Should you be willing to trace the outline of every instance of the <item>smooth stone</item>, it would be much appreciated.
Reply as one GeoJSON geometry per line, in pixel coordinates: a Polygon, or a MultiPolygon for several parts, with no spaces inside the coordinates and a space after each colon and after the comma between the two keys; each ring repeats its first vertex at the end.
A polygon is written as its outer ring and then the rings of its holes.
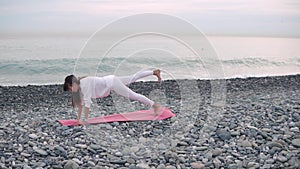
{"type": "Polygon", "coordinates": [[[30,157],[32,155],[27,153],[22,152],[21,155],[22,156],[26,157],[30,157]]]}
{"type": "Polygon", "coordinates": [[[29,146],[35,147],[36,145],[37,144],[31,141],[26,142],[29,144],[27,145],[31,145],[29,146]]]}
{"type": "Polygon", "coordinates": [[[75,138],[78,137],[82,135],[86,135],[85,134],[84,132],[80,132],[73,134],[74,139],[75,138]]]}
{"type": "Polygon", "coordinates": [[[5,163],[6,159],[5,161],[5,157],[2,156],[1,158],[1,162],[4,163],[5,163]]]}
{"type": "Polygon", "coordinates": [[[37,139],[39,137],[35,134],[29,134],[28,136],[33,139],[37,139]]]}
{"type": "Polygon", "coordinates": [[[135,160],[132,158],[130,158],[126,160],[128,162],[126,163],[133,164],[135,163],[135,160]]]}
{"type": "Polygon", "coordinates": [[[34,149],[35,152],[43,156],[47,156],[48,154],[46,151],[38,148],[34,149]]]}
{"type": "Polygon", "coordinates": [[[22,152],[24,149],[22,145],[21,144],[18,148],[18,152],[22,152]]]}
{"type": "Polygon", "coordinates": [[[115,156],[120,157],[124,156],[123,155],[121,152],[117,152],[116,151],[115,156]]]}
{"type": "Polygon", "coordinates": [[[43,167],[47,165],[43,162],[31,162],[31,166],[32,164],[34,168],[43,167]]]}
{"type": "Polygon", "coordinates": [[[67,157],[67,153],[65,149],[63,147],[59,146],[55,146],[54,149],[54,150],[57,155],[60,155],[64,157],[67,157]]]}
{"type": "Polygon", "coordinates": [[[240,154],[239,154],[235,152],[230,153],[235,157],[240,157],[240,154]]]}
{"type": "Polygon", "coordinates": [[[216,134],[217,136],[224,141],[231,139],[231,133],[229,131],[222,129],[218,130],[217,129],[216,134]]]}
{"type": "Polygon", "coordinates": [[[281,148],[277,147],[273,147],[267,152],[271,155],[273,155],[277,152],[281,150],[281,148]]]}
{"type": "Polygon", "coordinates": [[[232,133],[231,131],[231,136],[239,136],[240,134],[240,132],[238,131],[233,131],[232,133]]]}
{"type": "Polygon", "coordinates": [[[210,160],[207,158],[203,158],[202,161],[204,163],[206,163],[210,160]]]}
{"type": "Polygon", "coordinates": [[[23,169],[33,169],[31,167],[26,164],[23,166],[23,169]]]}
{"type": "Polygon", "coordinates": [[[208,149],[208,147],[204,146],[200,146],[202,147],[196,147],[195,150],[198,151],[203,151],[208,149]]]}
{"type": "Polygon", "coordinates": [[[248,168],[254,167],[254,166],[258,164],[255,162],[248,162],[247,167],[248,168]]]}
{"type": "Polygon", "coordinates": [[[266,160],[267,158],[267,156],[265,154],[261,153],[260,153],[258,157],[260,158],[258,159],[266,160]]]}
{"type": "Polygon", "coordinates": [[[159,164],[156,169],[166,169],[165,165],[163,164],[159,164]]]}
{"type": "Polygon", "coordinates": [[[82,163],[79,159],[75,158],[73,158],[72,161],[76,162],[78,164],[82,164],[82,163]]]}
{"type": "Polygon", "coordinates": [[[238,169],[239,166],[236,164],[229,164],[228,168],[229,166],[229,169],[238,169]]]}
{"type": "Polygon", "coordinates": [[[277,160],[283,163],[287,161],[288,159],[285,157],[281,155],[280,154],[277,158],[277,160]]]}
{"type": "Polygon", "coordinates": [[[209,160],[213,159],[212,158],[212,154],[213,153],[209,152],[205,154],[204,153],[204,157],[208,159],[209,160]]]}
{"type": "Polygon", "coordinates": [[[216,168],[220,168],[220,167],[222,163],[218,158],[215,158],[213,161],[214,167],[216,168]]]}
{"type": "Polygon", "coordinates": [[[134,152],[132,153],[138,152],[140,148],[137,146],[132,146],[134,147],[130,147],[130,151],[134,152]]]}
{"type": "Polygon", "coordinates": [[[212,153],[212,157],[215,157],[221,154],[222,154],[223,150],[219,148],[217,148],[213,150],[212,153]]]}
{"type": "Polygon", "coordinates": [[[67,160],[69,161],[65,164],[64,169],[78,169],[79,167],[79,166],[76,162],[72,160],[67,160]]]}
{"type": "Polygon", "coordinates": [[[272,164],[276,161],[273,159],[267,159],[265,162],[268,164],[272,164]]]}
{"type": "Polygon", "coordinates": [[[252,144],[247,140],[243,140],[241,143],[242,146],[245,147],[252,147],[252,144]]]}
{"type": "Polygon", "coordinates": [[[263,128],[260,130],[268,133],[272,133],[270,132],[274,131],[268,128],[263,128]]]}
{"type": "Polygon", "coordinates": [[[98,150],[102,148],[102,146],[95,144],[91,144],[89,147],[94,150],[98,150]]]}
{"type": "Polygon", "coordinates": [[[296,157],[291,157],[288,162],[289,165],[292,166],[300,166],[300,159],[299,159],[296,157]]]}
{"type": "Polygon", "coordinates": [[[89,163],[87,163],[89,167],[95,167],[96,166],[94,162],[90,161],[87,162],[89,163]]]}
{"type": "Polygon", "coordinates": [[[87,145],[83,144],[75,144],[75,147],[83,149],[87,148],[87,145]]]}
{"type": "Polygon", "coordinates": [[[289,129],[291,130],[289,131],[294,132],[299,132],[299,128],[298,127],[294,127],[289,129]]]}
{"type": "Polygon", "coordinates": [[[199,162],[193,162],[192,164],[191,162],[191,167],[194,169],[204,169],[205,167],[205,165],[203,163],[199,162]]]}
{"type": "Polygon", "coordinates": [[[267,145],[273,147],[277,147],[282,148],[282,144],[281,144],[277,142],[268,142],[267,145]]]}
{"type": "Polygon", "coordinates": [[[170,141],[171,147],[176,147],[179,141],[176,139],[170,141]]]}
{"type": "Polygon", "coordinates": [[[265,164],[261,167],[264,169],[271,169],[271,164],[265,164]]]}
{"type": "Polygon", "coordinates": [[[299,122],[295,122],[295,126],[300,127],[300,120],[299,122]]]}
{"type": "Polygon", "coordinates": [[[300,148],[300,139],[296,139],[292,140],[292,145],[298,148],[300,148]]]}
{"type": "Polygon", "coordinates": [[[272,140],[272,139],[270,136],[269,137],[267,133],[263,132],[262,133],[261,131],[257,133],[260,134],[264,139],[268,140],[272,140]]]}
{"type": "Polygon", "coordinates": [[[158,149],[163,150],[167,149],[167,146],[164,144],[160,143],[157,147],[158,149]]]}
{"type": "Polygon", "coordinates": [[[130,156],[128,155],[132,154],[132,151],[131,153],[129,148],[124,148],[121,153],[125,156],[130,156]]]}
{"type": "Polygon", "coordinates": [[[150,169],[150,166],[148,164],[142,163],[140,163],[135,166],[138,167],[139,167],[143,169],[150,169]]]}
{"type": "Polygon", "coordinates": [[[189,144],[187,142],[181,141],[176,144],[179,146],[188,146],[189,144]]]}
{"type": "Polygon", "coordinates": [[[27,130],[21,127],[19,127],[15,128],[21,132],[26,133],[27,131],[27,130]]]}
{"type": "Polygon", "coordinates": [[[176,169],[176,167],[174,166],[169,165],[164,168],[166,169],[176,169]]]}

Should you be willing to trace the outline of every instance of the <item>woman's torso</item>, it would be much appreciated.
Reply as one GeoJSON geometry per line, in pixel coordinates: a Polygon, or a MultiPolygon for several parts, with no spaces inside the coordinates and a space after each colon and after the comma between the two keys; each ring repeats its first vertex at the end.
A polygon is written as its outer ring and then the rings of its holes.
{"type": "Polygon", "coordinates": [[[100,98],[108,96],[110,93],[111,88],[114,75],[110,75],[109,76],[99,77],[86,77],[80,80],[80,86],[82,94],[84,97],[87,96],[91,98],[100,98]]]}

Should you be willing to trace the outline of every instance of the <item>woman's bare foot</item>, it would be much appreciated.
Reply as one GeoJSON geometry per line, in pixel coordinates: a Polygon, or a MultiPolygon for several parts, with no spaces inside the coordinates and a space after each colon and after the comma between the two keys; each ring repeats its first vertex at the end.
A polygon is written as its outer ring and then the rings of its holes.
{"type": "Polygon", "coordinates": [[[159,112],[160,105],[156,103],[155,102],[152,106],[152,107],[154,111],[154,115],[157,116],[158,114],[158,110],[159,112]]]}
{"type": "Polygon", "coordinates": [[[88,124],[87,121],[83,120],[84,121],[80,120],[78,121],[77,122],[78,125],[83,125],[84,126],[88,124]]]}
{"type": "Polygon", "coordinates": [[[161,82],[160,70],[158,69],[157,69],[153,71],[153,76],[154,74],[157,78],[159,83],[160,82],[161,82]]]}

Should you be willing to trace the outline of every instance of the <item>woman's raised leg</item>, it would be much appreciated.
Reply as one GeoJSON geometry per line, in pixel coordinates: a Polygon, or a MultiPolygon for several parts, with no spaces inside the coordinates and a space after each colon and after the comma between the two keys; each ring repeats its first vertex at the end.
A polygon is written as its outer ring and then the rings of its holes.
{"type": "Polygon", "coordinates": [[[161,81],[160,72],[160,70],[158,69],[153,71],[151,70],[143,70],[136,73],[132,75],[128,76],[123,76],[119,77],[119,78],[123,84],[128,85],[142,78],[153,75],[157,76],[159,82],[161,81]]]}
{"type": "Polygon", "coordinates": [[[125,97],[130,98],[130,99],[139,101],[147,105],[152,106],[154,105],[154,102],[143,95],[136,93],[126,86],[118,77],[114,77],[112,86],[112,90],[116,92],[118,94],[125,97]]]}

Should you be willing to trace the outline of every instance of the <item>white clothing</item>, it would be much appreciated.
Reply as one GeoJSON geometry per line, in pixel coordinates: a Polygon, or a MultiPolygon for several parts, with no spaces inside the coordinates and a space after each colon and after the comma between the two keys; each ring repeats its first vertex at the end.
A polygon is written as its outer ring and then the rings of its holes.
{"type": "Polygon", "coordinates": [[[90,106],[92,103],[91,99],[94,98],[101,98],[105,97],[109,95],[111,90],[115,91],[118,94],[125,97],[142,102],[143,103],[151,106],[155,103],[154,102],[146,97],[140,94],[136,93],[126,86],[127,85],[134,82],[139,79],[148,76],[153,75],[153,71],[149,70],[145,70],[147,71],[140,71],[134,74],[135,75],[119,77],[112,75],[101,77],[86,77],[80,80],[80,84],[81,94],[82,104],[86,107],[90,108],[90,106]]]}

